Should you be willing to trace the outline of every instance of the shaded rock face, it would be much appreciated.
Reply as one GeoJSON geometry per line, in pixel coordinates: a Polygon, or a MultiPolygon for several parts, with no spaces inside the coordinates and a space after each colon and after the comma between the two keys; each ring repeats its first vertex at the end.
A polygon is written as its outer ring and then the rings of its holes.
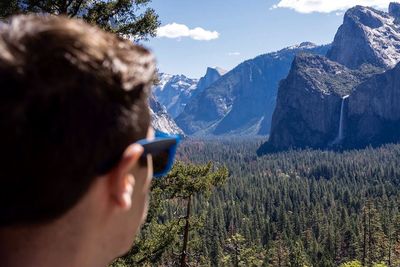
{"type": "Polygon", "coordinates": [[[182,111],[192,96],[192,94],[196,91],[198,80],[189,78],[183,75],[171,75],[162,73],[160,76],[160,83],[153,88],[153,92],[157,99],[161,104],[165,106],[169,114],[173,117],[178,116],[182,111]]]}
{"type": "Polygon", "coordinates": [[[182,113],[176,119],[177,123],[187,134],[196,135],[264,135],[268,134],[270,130],[272,114],[275,107],[277,91],[279,81],[287,76],[292,62],[296,54],[303,51],[308,51],[312,53],[325,54],[329,47],[327,46],[319,46],[309,43],[303,43],[303,44],[284,49],[280,51],[263,55],[242,63],[232,70],[224,75],[201,93],[192,99],[187,105],[182,113]]]}
{"type": "Polygon", "coordinates": [[[367,7],[357,6],[348,10],[345,14],[343,23],[338,30],[331,48],[327,53],[327,57],[332,60],[354,69],[358,68],[363,64],[369,64],[387,69],[393,68],[400,60],[400,29],[397,23],[399,16],[399,4],[392,3],[389,9],[391,14],[367,7]]]}
{"type": "Polygon", "coordinates": [[[371,8],[357,6],[347,11],[345,15],[343,24],[338,30],[331,48],[327,54],[327,58],[318,56],[302,55],[297,56],[293,63],[289,76],[281,84],[278,94],[277,106],[273,116],[270,140],[259,149],[258,154],[292,148],[347,148],[362,147],[400,141],[400,67],[398,63],[400,59],[400,26],[398,22],[400,12],[400,4],[392,3],[389,8],[389,13],[382,12],[371,8]]]}
{"type": "Polygon", "coordinates": [[[258,152],[266,152],[308,147],[317,148],[326,148],[334,143],[338,133],[340,125],[340,119],[342,104],[342,98],[350,94],[356,86],[380,70],[372,67],[368,68],[365,66],[363,70],[351,70],[346,67],[321,56],[306,54],[301,54],[296,57],[294,61],[290,72],[287,78],[281,82],[278,93],[278,98],[277,105],[272,120],[272,127],[269,141],[258,152]]]}
{"type": "Polygon", "coordinates": [[[195,96],[196,95],[201,93],[202,92],[212,84],[216,81],[227,72],[227,71],[217,67],[213,68],[209,67],[208,66],[205,76],[201,77],[197,85],[197,88],[193,95],[195,96]]]}
{"type": "Polygon", "coordinates": [[[154,96],[155,95],[151,95],[149,101],[150,111],[152,120],[151,124],[154,129],[165,133],[173,134],[177,134],[183,136],[184,136],[184,134],[182,130],[176,125],[175,121],[171,118],[167,112],[166,108],[160,103],[158,102],[154,96]]]}
{"type": "Polygon", "coordinates": [[[400,63],[395,68],[382,74],[378,74],[356,87],[353,94],[349,97],[348,114],[348,127],[346,133],[346,147],[363,147],[367,145],[377,145],[390,142],[398,142],[400,139],[400,63]]]}
{"type": "Polygon", "coordinates": [[[394,2],[390,3],[389,7],[388,11],[389,9],[389,14],[393,17],[395,18],[395,22],[398,23],[400,22],[400,3],[399,3],[394,2]]]}

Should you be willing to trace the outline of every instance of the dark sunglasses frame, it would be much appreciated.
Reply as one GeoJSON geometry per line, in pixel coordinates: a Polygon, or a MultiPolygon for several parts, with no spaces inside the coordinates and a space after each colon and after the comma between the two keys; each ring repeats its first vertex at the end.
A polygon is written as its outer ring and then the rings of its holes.
{"type": "Polygon", "coordinates": [[[177,147],[180,141],[180,135],[170,135],[162,132],[156,131],[155,138],[151,140],[145,139],[138,140],[136,143],[143,146],[144,150],[141,156],[141,161],[147,161],[147,155],[151,155],[153,160],[153,178],[159,178],[166,175],[170,171],[173,166],[175,156],[177,147]],[[158,166],[159,162],[163,162],[163,166],[158,166]],[[164,157],[167,156],[167,158],[164,157]]]}
{"type": "MultiPolygon", "coordinates": [[[[167,174],[171,169],[173,165],[177,147],[181,139],[179,135],[170,135],[156,130],[155,134],[155,138],[151,140],[145,139],[138,140],[136,143],[143,146],[144,150],[138,162],[143,166],[147,166],[147,155],[152,155],[153,167],[153,178],[159,178],[167,174]],[[161,161],[162,165],[159,164],[161,161]]],[[[99,175],[106,173],[108,171],[120,160],[121,154],[115,156],[99,165],[96,172],[99,175]]]]}

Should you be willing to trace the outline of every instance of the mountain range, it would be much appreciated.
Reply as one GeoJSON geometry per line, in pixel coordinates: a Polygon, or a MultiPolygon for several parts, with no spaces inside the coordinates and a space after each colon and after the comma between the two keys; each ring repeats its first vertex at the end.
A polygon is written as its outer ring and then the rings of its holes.
{"type": "Polygon", "coordinates": [[[199,79],[195,79],[189,78],[183,75],[174,75],[162,73],[159,74],[159,80],[153,88],[149,101],[153,128],[159,131],[184,136],[186,134],[176,124],[174,118],[183,110],[190,99],[200,93],[227,72],[221,68],[216,67],[214,68],[208,67],[205,75],[199,79]]]}
{"type": "Polygon", "coordinates": [[[280,80],[286,77],[290,69],[291,64],[296,54],[307,51],[308,52],[318,54],[325,54],[329,48],[329,45],[322,46],[318,46],[309,42],[305,42],[299,45],[286,48],[277,52],[269,53],[244,62],[228,72],[192,98],[187,104],[182,112],[176,119],[177,124],[186,134],[199,136],[210,135],[268,135],[270,128],[272,113],[275,107],[278,85],[280,80]]]}
{"type": "Polygon", "coordinates": [[[174,75],[162,73],[159,74],[159,83],[153,88],[153,92],[157,99],[161,104],[165,106],[169,114],[175,119],[183,110],[192,97],[200,93],[227,72],[222,69],[217,67],[213,68],[209,67],[203,77],[199,79],[195,79],[189,78],[183,75],[174,75]]]}
{"type": "Polygon", "coordinates": [[[343,23],[338,30],[331,47],[325,57],[307,54],[297,55],[292,64],[289,75],[279,85],[277,105],[273,115],[271,132],[269,140],[259,149],[259,154],[295,148],[356,148],[371,145],[378,145],[389,142],[396,142],[400,140],[400,64],[400,4],[391,2],[388,13],[368,7],[358,6],[350,9],[345,13],[343,23]]]}
{"type": "Polygon", "coordinates": [[[387,12],[368,7],[356,6],[347,11],[332,43],[327,45],[318,45],[306,42],[245,61],[230,71],[226,72],[216,68],[208,68],[205,76],[200,79],[191,79],[181,75],[160,74],[160,83],[154,89],[153,109],[158,111],[154,113],[160,127],[191,136],[218,136],[269,135],[268,141],[260,147],[258,154],[289,149],[304,148],[335,149],[364,147],[368,145],[375,145],[400,141],[400,4],[391,2],[387,12]]]}

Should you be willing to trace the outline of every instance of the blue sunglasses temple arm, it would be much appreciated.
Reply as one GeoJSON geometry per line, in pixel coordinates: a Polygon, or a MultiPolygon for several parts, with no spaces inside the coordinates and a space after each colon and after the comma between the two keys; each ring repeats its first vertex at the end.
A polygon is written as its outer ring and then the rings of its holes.
{"type": "Polygon", "coordinates": [[[164,150],[168,150],[168,159],[167,163],[164,168],[160,171],[153,174],[156,179],[165,175],[170,171],[173,166],[177,146],[181,140],[179,136],[164,134],[162,138],[157,133],[157,137],[152,140],[143,139],[135,142],[143,146],[144,150],[142,157],[148,156],[146,155],[151,154],[155,155],[159,152],[164,150]]]}

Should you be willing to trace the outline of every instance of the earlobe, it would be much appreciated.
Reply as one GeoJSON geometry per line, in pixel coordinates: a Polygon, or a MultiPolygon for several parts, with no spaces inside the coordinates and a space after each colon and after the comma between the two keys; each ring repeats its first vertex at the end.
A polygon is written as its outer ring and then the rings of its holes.
{"type": "Polygon", "coordinates": [[[124,187],[124,190],[122,194],[120,206],[125,210],[129,210],[131,208],[132,202],[132,195],[135,183],[135,180],[132,174],[128,174],[126,178],[126,183],[124,187]]]}

